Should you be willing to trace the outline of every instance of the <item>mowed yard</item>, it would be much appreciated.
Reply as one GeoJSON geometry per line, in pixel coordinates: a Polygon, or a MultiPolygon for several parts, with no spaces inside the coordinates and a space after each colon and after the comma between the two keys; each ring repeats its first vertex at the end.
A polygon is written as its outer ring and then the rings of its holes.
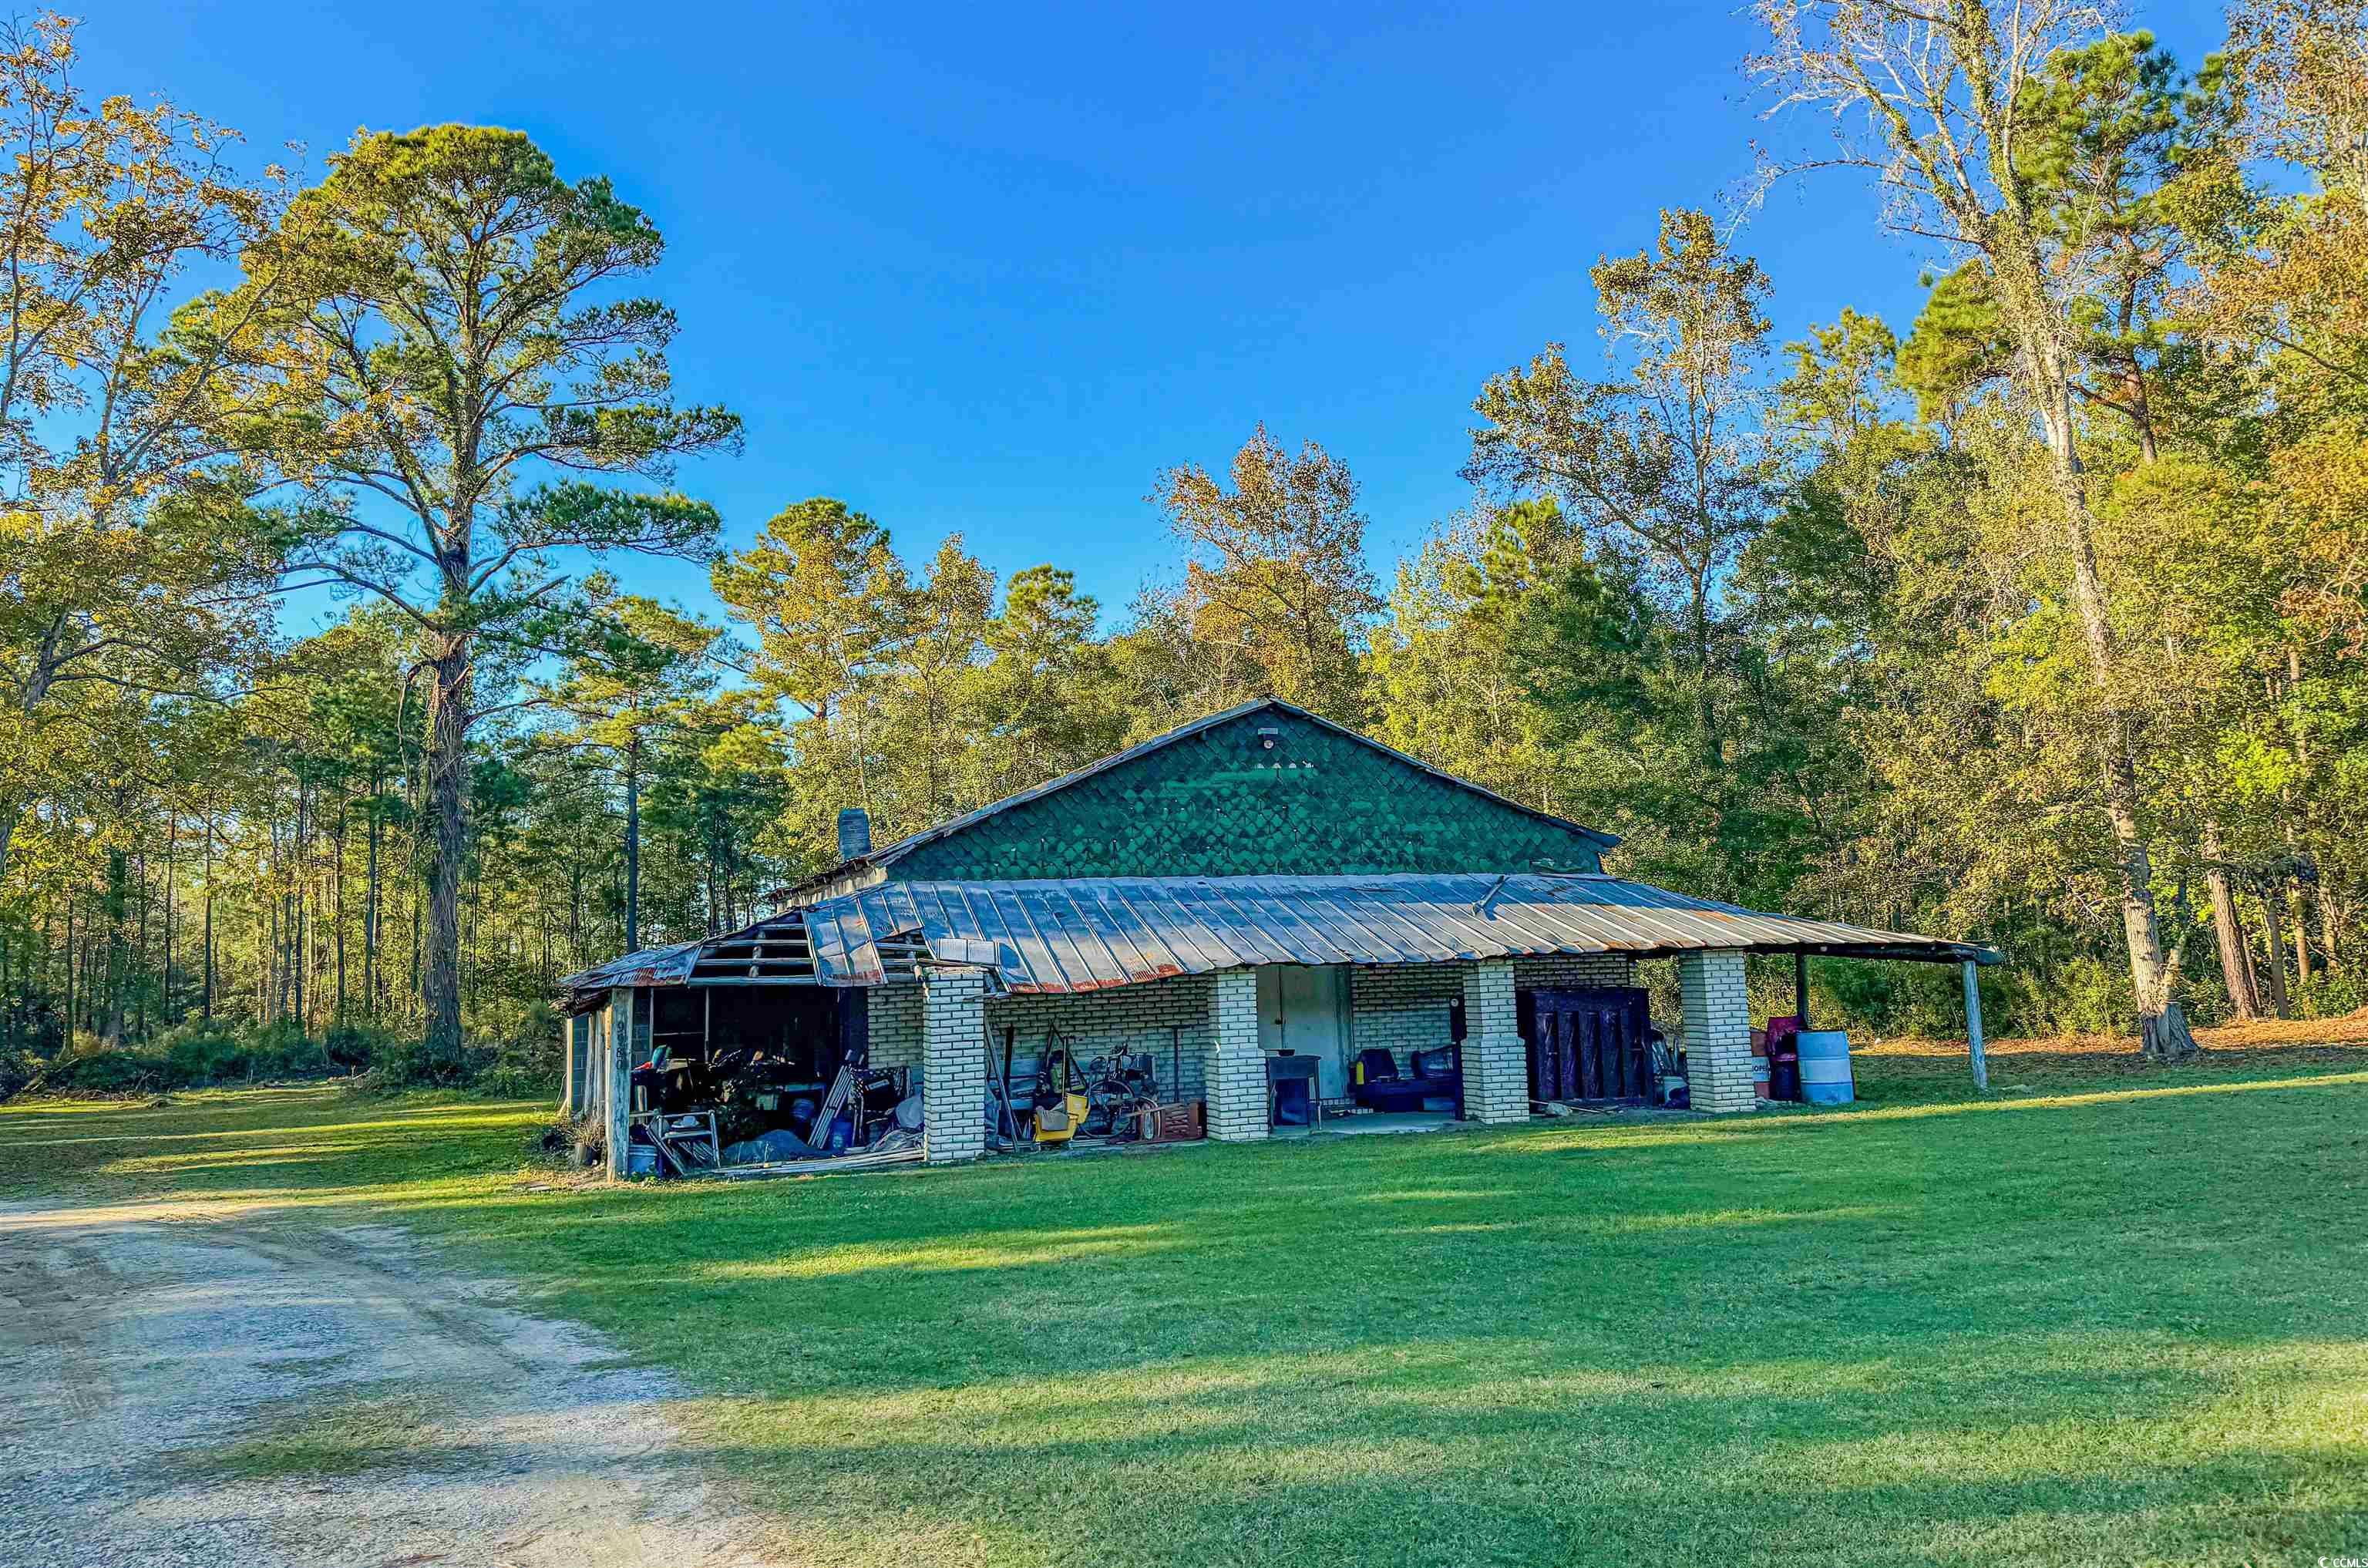
{"type": "Polygon", "coordinates": [[[1953,1050],[1899,1046],[1860,1057],[1861,1105],[1723,1121],[1596,1116],[1512,1130],[1000,1163],[966,1170],[727,1186],[584,1187],[529,1160],[540,1106],[356,1099],[324,1088],[185,1096],[162,1108],[55,1103],[0,1108],[0,1199],[99,1204],[175,1198],[233,1224],[256,1208],[412,1228],[457,1269],[516,1280],[532,1311],[582,1321],[699,1393],[675,1412],[686,1449],[769,1520],[787,1563],[1772,1562],[2311,1562],[2368,1547],[2368,1019],[2226,1036],[2199,1067],[2152,1069],[2117,1044],[2002,1043],[1979,1101],[1953,1050]]]}

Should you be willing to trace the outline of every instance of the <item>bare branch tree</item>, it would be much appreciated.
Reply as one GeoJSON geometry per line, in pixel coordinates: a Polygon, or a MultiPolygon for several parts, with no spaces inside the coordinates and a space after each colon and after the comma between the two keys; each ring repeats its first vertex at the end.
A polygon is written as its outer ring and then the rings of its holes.
{"type": "Polygon", "coordinates": [[[2175,992],[2177,971],[2164,952],[2152,886],[2153,860],[2140,808],[2138,743],[2109,596],[2100,565],[2074,395],[2080,361],[2072,306],[2094,283],[2080,269],[2097,263],[2078,247],[2063,244],[2030,186],[2021,154],[2041,133],[2043,107],[2028,90],[2052,56],[2108,36],[2113,17],[2100,5],[2066,0],[1759,0],[1754,11],[1772,41],[1747,68],[1775,94],[1775,108],[1818,108],[1831,115],[1837,155],[1811,161],[1870,170],[1885,194],[1887,222],[1982,258],[2017,355],[2018,378],[2049,451],[2073,600],[2098,700],[2097,752],[2100,801],[2115,842],[2120,903],[2146,1053],[2162,1059],[2184,1059],[2197,1050],[2175,992]]]}

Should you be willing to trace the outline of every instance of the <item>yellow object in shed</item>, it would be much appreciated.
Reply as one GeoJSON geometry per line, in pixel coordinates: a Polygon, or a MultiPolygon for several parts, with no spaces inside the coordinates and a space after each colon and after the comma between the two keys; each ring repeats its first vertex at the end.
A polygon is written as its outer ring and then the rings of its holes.
{"type": "Polygon", "coordinates": [[[1089,1102],[1087,1095],[1071,1092],[1063,1094],[1060,1104],[1051,1107],[1041,1107],[1036,1110],[1034,1138],[1039,1144],[1064,1142],[1073,1138],[1079,1124],[1087,1115],[1089,1102]]]}

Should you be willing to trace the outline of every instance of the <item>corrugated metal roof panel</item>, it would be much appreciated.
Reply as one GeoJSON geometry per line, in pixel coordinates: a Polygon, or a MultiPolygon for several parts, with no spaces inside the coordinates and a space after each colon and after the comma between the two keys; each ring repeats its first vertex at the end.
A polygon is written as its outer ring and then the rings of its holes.
{"type": "MultiPolygon", "coordinates": [[[[1609,877],[1471,874],[882,883],[772,916],[759,926],[803,920],[811,948],[814,983],[834,986],[882,984],[888,976],[882,941],[965,938],[994,944],[1005,984],[1016,992],[1070,993],[1267,963],[1396,965],[1565,953],[1662,954],[1712,949],[1753,949],[1996,962],[1998,955],[1967,943],[1748,910],[1609,877]]],[[[689,983],[702,951],[732,942],[729,937],[633,953],[568,978],[564,986],[579,994],[622,986],[689,983]]]]}
{"type": "MultiPolygon", "coordinates": [[[[1987,950],[1945,939],[1756,912],[1607,877],[1451,875],[1129,879],[887,884],[810,905],[804,913],[819,926],[842,922],[841,906],[862,905],[873,928],[916,929],[925,937],[981,937],[997,943],[1005,983],[1017,992],[1081,992],[1174,975],[1271,963],[1400,964],[1563,953],[1658,953],[1739,948],[1996,961],[1987,950]]],[[[856,973],[880,973],[878,961],[817,936],[814,949],[823,983],[864,983],[856,973]]]]}
{"type": "Polygon", "coordinates": [[[573,993],[586,993],[620,987],[681,984],[686,982],[699,951],[706,944],[694,941],[631,952],[563,979],[562,988],[573,993]]]}

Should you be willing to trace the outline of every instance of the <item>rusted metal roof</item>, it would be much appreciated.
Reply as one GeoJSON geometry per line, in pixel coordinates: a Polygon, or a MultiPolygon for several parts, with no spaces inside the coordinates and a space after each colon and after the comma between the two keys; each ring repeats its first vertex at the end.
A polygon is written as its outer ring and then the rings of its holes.
{"type": "Polygon", "coordinates": [[[1997,953],[1964,942],[1749,910],[1605,876],[1446,874],[1351,877],[1271,877],[884,883],[771,916],[743,933],[633,954],[567,979],[577,994],[613,986],[737,983],[877,984],[909,974],[916,952],[976,962],[991,951],[1004,985],[1019,993],[1082,993],[1170,976],[1272,963],[1397,965],[1565,953],[1622,952],[1643,957],[1706,949],[1818,953],[1942,961],[1998,962],[1997,953]],[[803,952],[757,963],[758,943],[783,943],[791,925],[803,925],[803,952]]]}
{"type": "Polygon", "coordinates": [[[692,941],[631,952],[564,978],[559,983],[564,992],[580,994],[620,987],[677,985],[685,983],[700,949],[707,944],[692,941]]]}
{"type": "Polygon", "coordinates": [[[879,983],[882,974],[874,949],[883,936],[918,934],[937,951],[951,938],[994,944],[1004,983],[1016,992],[1082,992],[1181,974],[1271,963],[1394,965],[1564,953],[1628,952],[1641,957],[1721,948],[1995,963],[1998,955],[1966,943],[1749,910],[1605,876],[1413,874],[1361,877],[1125,878],[995,882],[887,882],[803,908],[815,964],[825,983],[879,983]]]}

